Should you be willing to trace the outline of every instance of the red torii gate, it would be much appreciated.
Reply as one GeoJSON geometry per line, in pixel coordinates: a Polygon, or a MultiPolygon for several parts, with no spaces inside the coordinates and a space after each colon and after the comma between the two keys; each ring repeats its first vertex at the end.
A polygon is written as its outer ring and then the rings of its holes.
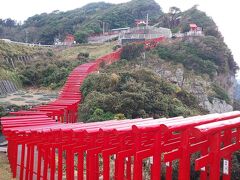
{"type": "MultiPolygon", "coordinates": [[[[99,175],[98,160],[98,154],[103,154],[103,175],[104,179],[109,179],[109,155],[116,154],[115,166],[116,170],[115,179],[130,179],[132,173],[135,179],[141,179],[137,175],[141,170],[137,168],[142,166],[142,159],[138,159],[140,155],[142,157],[143,151],[153,147],[153,153],[146,156],[153,156],[152,174],[152,179],[157,179],[160,175],[160,165],[157,161],[161,162],[160,156],[165,151],[163,141],[172,143],[182,141],[179,134],[175,134],[169,135],[170,132],[180,131],[185,125],[184,129],[193,127],[199,124],[206,124],[207,127],[210,122],[214,122],[220,123],[232,118],[240,116],[240,112],[233,112],[231,113],[210,115],[204,116],[198,116],[185,119],[181,117],[170,119],[163,118],[158,120],[150,119],[146,119],[115,121],[117,120],[97,123],[81,124],[77,123],[66,126],[55,122],[51,125],[47,124],[43,125],[18,128],[11,127],[9,120],[3,121],[5,128],[5,133],[12,132],[12,138],[16,140],[16,143],[23,143],[22,152],[26,151],[25,143],[27,146],[27,163],[25,164],[25,157],[23,152],[21,159],[20,176],[23,180],[24,168],[30,180],[34,173],[33,169],[34,157],[34,147],[38,147],[38,169],[36,173],[38,178],[48,179],[47,171],[51,172],[50,179],[55,179],[56,165],[56,148],[58,151],[58,166],[58,179],[62,179],[62,171],[63,165],[62,161],[63,151],[65,152],[67,165],[66,174],[67,179],[73,179],[74,175],[74,162],[73,160],[74,154],[78,156],[78,179],[83,179],[84,171],[83,164],[84,158],[83,154],[87,151],[87,160],[86,158],[87,168],[86,173],[87,179],[98,179],[99,175]],[[127,177],[124,176],[124,162],[126,158],[130,159],[134,156],[134,172],[131,171],[131,161],[127,161],[127,177]],[[43,167],[41,163],[44,159],[43,167]],[[41,169],[43,169],[43,174],[41,174],[41,169]],[[18,138],[19,134],[22,139],[18,138]],[[172,126],[172,131],[170,130],[172,126]]],[[[10,159],[13,165],[16,159],[10,159]]],[[[203,140],[200,137],[200,142],[203,140]]]]}
{"type": "MultiPolygon", "coordinates": [[[[209,179],[220,179],[220,165],[221,159],[224,159],[223,164],[223,180],[231,180],[231,155],[236,151],[240,149],[239,136],[240,138],[240,118],[234,118],[234,119],[211,123],[205,125],[197,126],[192,130],[192,134],[197,138],[205,137],[209,138],[209,151],[201,156],[200,158],[196,159],[196,165],[195,169],[199,171],[202,167],[206,170],[207,165],[210,168],[209,173],[209,179]],[[224,132],[224,134],[221,133],[224,132]]],[[[207,179],[206,175],[205,177],[201,179],[207,179]]]]}
{"type": "MultiPolygon", "coordinates": [[[[186,118],[180,117],[173,118],[124,120],[120,121],[114,120],[104,122],[90,123],[86,124],[80,123],[76,123],[78,105],[81,99],[80,87],[87,75],[97,70],[102,62],[109,64],[120,59],[121,48],[92,62],[81,65],[73,70],[61,91],[58,99],[46,105],[37,106],[28,111],[22,111],[10,113],[16,117],[7,117],[1,118],[3,128],[3,132],[9,142],[8,147],[8,156],[11,168],[13,173],[13,177],[19,177],[19,179],[63,179],[64,176],[70,180],[75,178],[92,180],[99,179],[101,175],[104,180],[110,179],[110,173],[112,169],[109,162],[114,162],[115,170],[114,179],[142,179],[142,169],[143,159],[151,157],[153,162],[150,167],[151,171],[151,179],[160,179],[161,175],[161,163],[165,162],[169,165],[166,170],[166,179],[172,179],[172,172],[171,161],[179,159],[179,179],[190,179],[190,155],[201,150],[201,155],[196,161],[196,171],[209,165],[209,169],[201,172],[201,179],[207,179],[207,170],[209,170],[211,179],[217,179],[220,175],[219,167],[214,164],[220,162],[220,158],[224,157],[230,165],[231,153],[239,149],[239,137],[240,111],[221,114],[216,114],[186,118]],[[102,167],[99,168],[100,161],[99,156],[101,156],[102,167]],[[220,147],[220,142],[224,142],[224,147],[220,147]],[[116,156],[114,160],[110,160],[113,155],[116,156]],[[63,170],[64,166],[66,166],[66,171],[63,170]],[[236,140],[233,144],[231,140],[236,140]]],[[[145,48],[152,48],[165,38],[160,38],[145,42],[145,48]]],[[[223,175],[223,179],[230,179],[230,169],[223,175]]]]}

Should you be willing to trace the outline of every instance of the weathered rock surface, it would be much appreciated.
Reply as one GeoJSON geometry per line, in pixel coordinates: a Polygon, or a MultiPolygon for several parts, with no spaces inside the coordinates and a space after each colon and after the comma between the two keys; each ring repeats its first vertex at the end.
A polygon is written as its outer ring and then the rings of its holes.
{"type": "Polygon", "coordinates": [[[210,113],[219,113],[233,111],[233,107],[225,102],[225,101],[215,98],[213,98],[213,100],[211,102],[208,100],[204,102],[201,104],[205,109],[209,110],[210,113]]]}
{"type": "Polygon", "coordinates": [[[234,83],[235,79],[234,76],[228,75],[222,75],[216,76],[212,81],[208,76],[204,75],[197,75],[194,73],[190,71],[185,70],[183,66],[179,64],[174,64],[167,62],[158,60],[151,68],[163,78],[177,85],[183,89],[191,93],[196,97],[199,102],[199,105],[203,107],[203,108],[211,113],[219,113],[231,111],[233,110],[233,107],[229,104],[228,104],[223,100],[222,100],[215,98],[211,98],[211,101],[209,101],[209,96],[212,92],[212,88],[211,87],[212,83],[214,83],[218,84],[223,88],[225,89],[231,99],[232,100],[234,93],[234,83]]]}

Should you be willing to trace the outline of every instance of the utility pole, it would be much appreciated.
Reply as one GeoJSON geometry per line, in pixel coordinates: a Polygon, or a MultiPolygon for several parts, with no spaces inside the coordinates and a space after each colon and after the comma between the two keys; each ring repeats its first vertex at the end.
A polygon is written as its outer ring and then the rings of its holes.
{"type": "Polygon", "coordinates": [[[105,22],[103,20],[103,35],[105,32],[105,22]]]}
{"type": "Polygon", "coordinates": [[[149,17],[147,13],[146,27],[148,27],[149,17]]]}
{"type": "Polygon", "coordinates": [[[28,31],[26,29],[25,34],[26,32],[25,42],[28,43],[28,31]]]}

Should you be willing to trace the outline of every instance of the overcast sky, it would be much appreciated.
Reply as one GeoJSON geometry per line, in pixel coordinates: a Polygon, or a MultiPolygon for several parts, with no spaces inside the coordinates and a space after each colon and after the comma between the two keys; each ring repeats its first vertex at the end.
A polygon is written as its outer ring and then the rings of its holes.
{"type": "MultiPolygon", "coordinates": [[[[174,6],[181,8],[181,10],[185,10],[191,7],[196,4],[199,4],[199,9],[204,11],[210,16],[211,16],[218,26],[220,30],[224,37],[225,41],[232,51],[236,62],[240,65],[240,55],[239,46],[240,37],[239,39],[240,23],[240,9],[238,5],[240,1],[236,0],[156,0],[162,8],[164,12],[168,11],[169,7],[174,6]]],[[[51,12],[54,10],[59,10],[64,11],[73,9],[78,8],[88,3],[92,2],[101,1],[99,0],[1,0],[0,11],[0,18],[9,18],[15,19],[19,21],[23,21],[27,19],[27,17],[45,12],[51,12]]],[[[126,2],[129,0],[105,0],[105,2],[116,3],[126,2]]]]}

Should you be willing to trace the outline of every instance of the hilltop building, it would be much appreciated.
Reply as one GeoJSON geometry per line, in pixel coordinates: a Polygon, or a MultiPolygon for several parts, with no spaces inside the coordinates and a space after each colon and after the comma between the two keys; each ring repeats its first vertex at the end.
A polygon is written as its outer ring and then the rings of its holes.
{"type": "Polygon", "coordinates": [[[187,36],[203,36],[203,28],[201,27],[199,27],[195,24],[189,24],[190,30],[191,31],[187,32],[187,36]]]}
{"type": "Polygon", "coordinates": [[[110,35],[111,34],[116,34],[125,32],[129,30],[131,28],[129,27],[124,27],[126,28],[121,28],[111,29],[110,35]]]}
{"type": "Polygon", "coordinates": [[[136,19],[135,22],[136,27],[132,28],[128,27],[113,29],[111,31],[103,33],[103,34],[95,36],[94,35],[89,37],[88,38],[88,42],[91,43],[102,43],[104,42],[113,40],[118,38],[120,44],[124,45],[125,44],[135,42],[141,42],[157,38],[171,38],[172,36],[171,30],[166,28],[159,27],[159,28],[153,26],[149,26],[149,23],[148,14],[146,19],[136,19]]]}
{"type": "Polygon", "coordinates": [[[120,44],[124,45],[125,44],[133,42],[141,42],[143,41],[152,39],[157,38],[163,37],[167,38],[171,38],[172,36],[171,30],[166,28],[161,28],[163,27],[158,28],[151,26],[140,26],[138,27],[132,28],[125,32],[120,34],[119,37],[120,44]]]}
{"type": "Polygon", "coordinates": [[[142,26],[146,26],[147,25],[147,21],[142,19],[137,19],[136,18],[135,23],[137,27],[142,26]]]}
{"type": "Polygon", "coordinates": [[[200,36],[204,36],[203,29],[202,27],[197,26],[197,24],[192,24],[194,23],[190,24],[189,25],[190,30],[188,32],[182,33],[180,32],[173,34],[173,37],[180,38],[187,37],[191,37],[196,36],[194,37],[200,36]]]}
{"type": "Polygon", "coordinates": [[[75,36],[70,34],[67,34],[64,40],[64,43],[63,44],[67,46],[71,46],[71,45],[75,44],[75,36]]]}

